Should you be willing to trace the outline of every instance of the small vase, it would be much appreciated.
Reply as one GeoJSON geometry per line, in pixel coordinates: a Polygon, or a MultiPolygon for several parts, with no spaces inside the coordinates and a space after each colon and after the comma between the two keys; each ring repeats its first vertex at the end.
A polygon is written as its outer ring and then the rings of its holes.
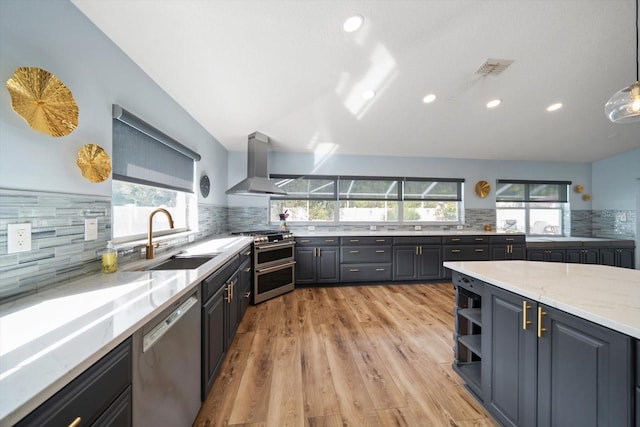
{"type": "Polygon", "coordinates": [[[286,231],[287,227],[286,229],[286,221],[282,220],[280,222],[280,230],[282,231],[286,231]]]}

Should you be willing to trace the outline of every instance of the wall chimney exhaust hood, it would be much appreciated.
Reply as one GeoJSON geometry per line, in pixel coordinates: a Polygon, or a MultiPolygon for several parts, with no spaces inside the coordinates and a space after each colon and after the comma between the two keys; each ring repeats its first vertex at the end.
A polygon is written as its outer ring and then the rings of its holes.
{"type": "Polygon", "coordinates": [[[226,191],[226,194],[253,195],[267,195],[271,194],[284,195],[287,193],[272,183],[268,177],[268,162],[269,140],[268,136],[258,132],[254,132],[248,136],[248,150],[247,173],[247,178],[226,191]]]}

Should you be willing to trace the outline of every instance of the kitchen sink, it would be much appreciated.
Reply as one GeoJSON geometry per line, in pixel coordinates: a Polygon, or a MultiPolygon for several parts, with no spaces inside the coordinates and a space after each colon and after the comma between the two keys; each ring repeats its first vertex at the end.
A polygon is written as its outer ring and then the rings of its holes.
{"type": "Polygon", "coordinates": [[[177,255],[172,257],[167,260],[155,265],[143,269],[146,270],[172,270],[195,269],[214,258],[220,254],[208,254],[204,255],[183,256],[177,255]]]}

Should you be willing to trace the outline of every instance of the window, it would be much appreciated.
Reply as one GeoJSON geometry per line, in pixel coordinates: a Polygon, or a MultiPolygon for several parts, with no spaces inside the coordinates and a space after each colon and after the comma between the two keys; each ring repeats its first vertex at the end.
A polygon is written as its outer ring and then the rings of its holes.
{"type": "Polygon", "coordinates": [[[195,161],[200,159],[199,155],[121,108],[114,105],[113,136],[113,170],[112,193],[113,217],[112,221],[113,239],[117,241],[128,241],[147,237],[149,216],[152,211],[162,207],[170,212],[174,221],[174,229],[170,229],[168,221],[162,214],[154,217],[154,233],[159,235],[186,231],[197,228],[197,203],[194,190],[195,161]]]}
{"type": "Polygon", "coordinates": [[[289,222],[330,223],[380,222],[384,223],[413,222],[460,222],[462,186],[463,179],[406,178],[342,176],[303,176],[275,175],[271,177],[275,184],[287,191],[287,196],[271,196],[270,205],[270,222],[278,222],[280,213],[287,211],[289,222]]]}
{"type": "Polygon", "coordinates": [[[523,232],[529,235],[564,235],[563,224],[564,212],[568,207],[568,186],[572,183],[565,181],[536,181],[498,180],[496,188],[496,218],[498,231],[507,232],[523,232]]]}

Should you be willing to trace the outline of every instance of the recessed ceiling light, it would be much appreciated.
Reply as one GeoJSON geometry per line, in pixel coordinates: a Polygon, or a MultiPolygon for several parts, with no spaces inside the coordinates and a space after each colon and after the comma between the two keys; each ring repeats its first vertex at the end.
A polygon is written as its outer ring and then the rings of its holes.
{"type": "Polygon", "coordinates": [[[488,108],[494,108],[501,104],[501,99],[494,99],[490,101],[486,104],[487,109],[488,108]]]}
{"type": "Polygon", "coordinates": [[[368,100],[372,99],[376,95],[375,91],[371,90],[368,90],[362,93],[362,98],[366,100],[368,100]]]}
{"type": "Polygon", "coordinates": [[[434,94],[429,94],[425,96],[422,101],[425,103],[430,103],[436,100],[437,96],[434,94]]]}
{"type": "Polygon", "coordinates": [[[564,105],[561,103],[555,103],[549,106],[548,106],[546,110],[549,112],[551,112],[559,110],[564,105]]]}
{"type": "Polygon", "coordinates": [[[361,28],[362,25],[364,20],[363,16],[359,15],[354,15],[349,18],[344,22],[343,27],[344,31],[347,32],[354,32],[361,28]]]}

